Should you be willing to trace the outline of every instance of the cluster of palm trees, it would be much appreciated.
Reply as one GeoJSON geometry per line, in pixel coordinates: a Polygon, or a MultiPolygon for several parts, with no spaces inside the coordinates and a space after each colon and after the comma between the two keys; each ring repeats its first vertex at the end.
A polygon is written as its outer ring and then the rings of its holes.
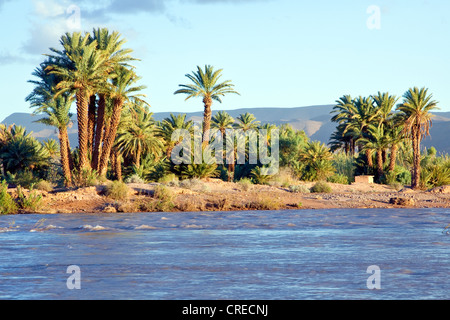
{"type": "Polygon", "coordinates": [[[341,97],[333,109],[332,121],[338,123],[336,130],[332,135],[330,144],[332,150],[343,149],[346,153],[354,155],[357,150],[365,153],[367,173],[374,167],[376,167],[376,173],[379,179],[384,173],[385,164],[389,152],[389,160],[388,171],[393,172],[396,164],[397,154],[400,144],[407,142],[412,143],[413,155],[412,188],[420,188],[420,163],[421,155],[420,144],[422,139],[428,135],[432,122],[432,115],[430,111],[437,108],[437,102],[432,99],[432,95],[428,93],[428,89],[415,87],[409,89],[403,96],[403,101],[397,104],[400,98],[390,94],[379,92],[375,95],[367,97],[360,96],[353,99],[348,95],[341,97]],[[375,154],[375,166],[373,159],[375,154]]]}
{"type": "MultiPolygon", "coordinates": [[[[30,80],[36,86],[26,99],[35,110],[36,114],[44,115],[40,122],[57,127],[60,145],[59,152],[66,187],[72,186],[75,175],[88,172],[94,172],[103,177],[108,173],[117,179],[122,179],[122,168],[132,167],[134,172],[144,175],[145,168],[159,166],[164,169],[163,160],[169,160],[173,149],[181,141],[173,141],[172,134],[178,129],[193,131],[195,123],[187,120],[184,114],[172,115],[160,122],[155,121],[141,92],[146,87],[136,84],[140,79],[131,63],[137,60],[131,56],[132,50],[123,48],[125,41],[118,32],[111,32],[103,27],[88,33],[75,32],[64,34],[60,40],[61,49],[50,48],[51,52],[33,73],[37,80],[30,80]],[[67,132],[72,124],[71,106],[75,104],[78,129],[78,148],[72,151],[67,132]]],[[[436,108],[437,103],[427,89],[411,88],[404,94],[402,103],[398,104],[399,98],[388,93],[379,93],[373,96],[352,98],[349,94],[341,97],[334,108],[332,121],[337,122],[337,127],[331,138],[331,151],[341,149],[351,156],[358,152],[365,156],[367,173],[374,169],[379,178],[387,171],[394,171],[399,147],[406,142],[411,142],[414,157],[412,175],[412,186],[418,189],[420,176],[420,143],[422,138],[428,134],[432,123],[430,111],[436,108]]],[[[202,126],[204,149],[210,140],[206,135],[212,129],[220,130],[225,142],[227,129],[239,129],[244,131],[264,129],[269,132],[277,127],[271,124],[262,124],[250,113],[242,114],[235,119],[223,110],[212,116],[212,101],[222,102],[222,98],[229,94],[239,94],[230,80],[221,81],[222,69],[215,70],[212,66],[206,65],[185,76],[189,79],[189,84],[181,84],[175,94],[187,95],[186,100],[197,97],[202,99],[204,106],[202,126]]],[[[332,165],[333,154],[324,144],[309,142],[305,134],[286,126],[281,128],[280,141],[281,165],[296,168],[303,173],[298,177],[309,180],[322,179],[334,172],[332,165]]],[[[227,168],[229,179],[233,179],[236,167],[236,149],[227,168]]],[[[198,167],[191,166],[186,169],[190,172],[205,170],[209,173],[211,168],[203,164],[198,167]]],[[[237,144],[247,142],[234,140],[233,144],[237,149],[237,144]]]]}
{"type": "Polygon", "coordinates": [[[93,170],[105,176],[111,152],[116,140],[117,131],[120,123],[122,112],[126,104],[146,103],[138,92],[144,88],[135,84],[140,78],[135,74],[134,67],[128,64],[135,59],[130,56],[132,49],[122,49],[125,41],[118,32],[111,32],[107,29],[93,29],[92,34],[79,32],[67,33],[61,37],[60,42],[62,49],[50,49],[52,53],[46,59],[32,74],[39,79],[30,81],[35,84],[35,88],[26,99],[36,109],[35,113],[48,115],[42,122],[57,127],[59,131],[61,161],[67,186],[72,186],[72,173],[74,169],[79,172],[93,170]],[[71,115],[70,110],[72,102],[76,102],[76,112],[78,128],[78,162],[75,168],[70,148],[67,130],[71,124],[71,115]]]}

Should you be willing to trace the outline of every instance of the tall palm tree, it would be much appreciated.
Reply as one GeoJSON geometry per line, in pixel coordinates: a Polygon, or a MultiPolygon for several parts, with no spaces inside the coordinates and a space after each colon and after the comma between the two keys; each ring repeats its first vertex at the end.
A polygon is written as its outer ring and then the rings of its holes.
{"type": "Polygon", "coordinates": [[[377,109],[378,117],[379,124],[382,124],[387,125],[389,120],[393,117],[393,110],[399,98],[386,92],[387,93],[383,93],[379,92],[377,94],[372,96],[372,98],[377,109]]]}
{"type": "MultiPolygon", "coordinates": [[[[122,39],[120,33],[115,31],[111,33],[105,28],[93,29],[93,35],[92,40],[97,42],[97,48],[105,57],[105,63],[111,67],[111,71],[119,66],[128,67],[132,67],[127,62],[138,60],[130,56],[132,50],[122,48],[126,41],[125,39],[122,39]]],[[[98,105],[96,115],[95,129],[93,143],[92,168],[98,170],[100,156],[102,152],[102,147],[104,140],[105,132],[106,110],[106,99],[111,90],[110,84],[108,81],[102,89],[98,91],[98,105]]],[[[113,71],[109,75],[110,78],[114,76],[113,71]]]]}
{"type": "MultiPolygon", "coordinates": [[[[212,119],[211,127],[220,131],[225,144],[227,140],[226,131],[233,128],[234,118],[229,115],[226,111],[219,111],[212,119]]],[[[228,159],[228,180],[231,181],[233,180],[235,165],[234,147],[233,150],[224,150],[223,158],[228,159]],[[227,151],[230,156],[227,157],[227,151]],[[231,157],[231,152],[233,152],[233,156],[231,157]],[[233,161],[230,160],[233,159],[233,161]]]]}
{"type": "Polygon", "coordinates": [[[68,129],[72,123],[71,121],[72,113],[71,115],[70,110],[73,100],[74,99],[66,95],[60,95],[55,99],[41,105],[41,106],[36,112],[45,114],[47,116],[37,121],[46,125],[53,126],[58,129],[58,136],[60,143],[60,148],[61,163],[65,180],[66,187],[72,187],[72,176],[71,172],[73,169],[73,162],[71,158],[71,152],[70,143],[68,135],[68,129]]]}
{"type": "Polygon", "coordinates": [[[173,133],[177,130],[187,130],[192,133],[193,127],[193,120],[186,121],[186,114],[181,114],[175,115],[171,113],[169,117],[164,119],[159,125],[161,130],[161,133],[164,139],[166,147],[166,158],[170,160],[172,151],[176,144],[182,141],[172,141],[172,137],[173,133]]]}
{"type": "Polygon", "coordinates": [[[420,176],[421,168],[420,164],[421,158],[420,144],[422,139],[430,134],[429,132],[432,125],[432,115],[430,111],[437,108],[438,101],[432,100],[432,94],[428,94],[428,89],[415,87],[409,89],[403,96],[403,103],[397,106],[397,110],[404,123],[404,131],[408,137],[412,140],[413,152],[412,188],[417,190],[420,186],[420,176]]]}
{"type": "Polygon", "coordinates": [[[137,93],[145,88],[145,86],[132,86],[141,78],[136,75],[133,70],[130,70],[125,67],[121,66],[115,68],[115,76],[112,81],[112,91],[109,95],[113,101],[113,108],[108,132],[105,133],[104,143],[102,149],[98,170],[100,175],[106,175],[107,166],[112,148],[116,139],[117,129],[119,125],[124,104],[128,102],[139,102],[146,105],[146,102],[140,98],[145,96],[145,95],[137,93]]]}
{"type": "Polygon", "coordinates": [[[231,93],[236,94],[240,94],[234,90],[234,86],[230,80],[218,83],[221,76],[222,69],[214,71],[213,67],[209,65],[205,65],[204,71],[197,65],[197,71],[192,74],[186,74],[186,77],[194,84],[182,84],[178,85],[183,89],[176,90],[174,94],[186,94],[189,96],[184,100],[187,100],[193,97],[203,97],[204,108],[203,131],[204,141],[209,140],[205,138],[205,134],[209,132],[212,114],[211,107],[214,100],[222,103],[221,97],[231,93]]]}
{"type": "Polygon", "coordinates": [[[67,92],[74,92],[76,97],[78,128],[78,136],[80,159],[80,169],[87,169],[91,167],[88,159],[89,123],[89,117],[88,108],[91,96],[105,84],[107,77],[111,70],[111,66],[105,64],[105,56],[98,50],[96,41],[91,41],[89,33],[83,35],[79,32],[74,32],[73,34],[67,33],[61,37],[60,43],[63,47],[63,51],[59,51],[55,49],[50,49],[58,55],[53,57],[56,61],[56,63],[47,67],[51,74],[55,74],[63,79],[56,87],[58,91],[57,95],[67,92]]]}
{"type": "Polygon", "coordinates": [[[355,115],[356,111],[353,101],[350,95],[344,95],[336,101],[336,104],[330,114],[335,114],[331,119],[332,122],[337,122],[338,125],[330,140],[332,145],[332,149],[333,151],[341,148],[345,149],[346,153],[355,154],[356,149],[355,141],[355,137],[350,129],[351,128],[353,116],[355,115]]]}
{"type": "Polygon", "coordinates": [[[36,114],[43,114],[47,116],[37,121],[38,122],[58,128],[58,136],[60,144],[59,150],[61,158],[61,162],[66,186],[71,188],[72,184],[72,177],[71,172],[73,166],[68,135],[68,129],[72,124],[70,109],[73,101],[73,97],[66,93],[60,95],[55,98],[56,92],[56,87],[62,79],[45,69],[55,61],[50,58],[37,67],[32,74],[40,80],[30,80],[29,82],[35,84],[33,91],[27,96],[26,101],[30,102],[32,108],[38,108],[33,112],[36,114]]]}
{"type": "Polygon", "coordinates": [[[133,106],[133,111],[130,116],[129,122],[123,126],[123,130],[120,131],[117,138],[117,147],[123,150],[123,153],[130,155],[133,157],[135,167],[139,169],[143,154],[151,154],[156,161],[161,157],[164,146],[164,142],[159,132],[159,130],[153,118],[153,114],[148,111],[143,104],[133,106]]]}

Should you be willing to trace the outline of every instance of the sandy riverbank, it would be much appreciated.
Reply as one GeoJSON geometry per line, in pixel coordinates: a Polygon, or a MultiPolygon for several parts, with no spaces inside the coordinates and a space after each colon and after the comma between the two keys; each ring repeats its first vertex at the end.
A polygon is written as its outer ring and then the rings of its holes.
{"type": "MultiPolygon", "coordinates": [[[[427,191],[415,191],[406,187],[398,191],[386,185],[370,184],[355,184],[351,185],[331,184],[332,193],[295,193],[286,188],[275,186],[258,185],[244,186],[212,179],[189,188],[169,187],[172,197],[170,205],[157,205],[161,202],[153,196],[154,191],[157,184],[129,184],[130,192],[126,200],[115,200],[105,196],[105,186],[100,186],[70,190],[58,190],[51,192],[38,191],[43,196],[40,208],[37,212],[42,214],[71,213],[99,213],[126,212],[146,212],[169,211],[178,212],[201,211],[275,210],[288,209],[320,209],[343,208],[450,208],[450,186],[442,187],[427,191]]],[[[304,183],[305,188],[310,188],[313,183],[304,183]]],[[[20,213],[32,213],[24,211],[20,213]]]]}

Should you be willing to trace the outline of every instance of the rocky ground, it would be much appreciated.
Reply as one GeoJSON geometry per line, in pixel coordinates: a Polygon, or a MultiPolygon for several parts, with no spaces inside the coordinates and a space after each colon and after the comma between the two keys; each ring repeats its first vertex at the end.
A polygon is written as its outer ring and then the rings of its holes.
{"type": "MultiPolygon", "coordinates": [[[[248,186],[211,179],[187,187],[169,186],[169,198],[162,201],[154,195],[155,187],[159,184],[129,184],[130,193],[121,200],[115,200],[105,195],[105,185],[74,190],[56,190],[52,192],[36,191],[42,194],[42,201],[37,211],[33,212],[54,214],[59,213],[94,213],[171,211],[175,212],[206,211],[271,210],[286,209],[316,209],[351,208],[450,208],[450,186],[441,187],[426,191],[415,191],[406,187],[398,191],[388,186],[373,184],[355,184],[351,185],[329,184],[332,188],[332,193],[296,193],[279,186],[253,185],[248,186]]],[[[313,183],[304,183],[305,188],[310,188],[313,183]]],[[[33,213],[23,211],[20,213],[33,213]]]]}

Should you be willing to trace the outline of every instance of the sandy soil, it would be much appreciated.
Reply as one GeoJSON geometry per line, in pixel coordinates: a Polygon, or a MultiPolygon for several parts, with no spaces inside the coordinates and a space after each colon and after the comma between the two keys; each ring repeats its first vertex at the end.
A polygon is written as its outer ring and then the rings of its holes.
{"type": "MultiPolygon", "coordinates": [[[[333,193],[320,194],[316,193],[294,193],[283,187],[256,185],[245,187],[235,183],[230,183],[214,179],[210,179],[190,188],[170,187],[172,199],[163,203],[154,197],[154,191],[157,184],[129,184],[130,192],[126,200],[114,200],[104,195],[105,186],[92,187],[75,190],[57,190],[50,193],[39,191],[42,195],[43,199],[38,213],[94,213],[171,211],[175,212],[206,211],[272,210],[283,209],[316,209],[351,208],[450,208],[450,186],[442,187],[427,191],[416,191],[406,188],[398,191],[388,186],[373,184],[356,184],[350,185],[330,184],[333,193]]],[[[314,183],[304,183],[305,187],[310,188],[314,183]]],[[[24,211],[20,213],[32,213],[24,211]]]]}

